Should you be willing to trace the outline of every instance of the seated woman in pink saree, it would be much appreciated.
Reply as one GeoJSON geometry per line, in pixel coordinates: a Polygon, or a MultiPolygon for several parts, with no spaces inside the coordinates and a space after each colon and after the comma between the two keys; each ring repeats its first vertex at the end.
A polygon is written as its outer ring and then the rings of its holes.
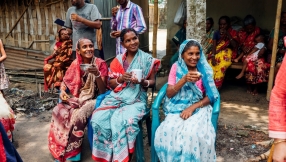
{"type": "Polygon", "coordinates": [[[53,110],[52,115],[51,126],[49,131],[48,142],[49,149],[54,158],[58,161],[63,162],[67,160],[75,161],[79,161],[82,147],[81,147],[83,139],[85,128],[87,124],[87,120],[91,115],[93,111],[97,96],[106,91],[106,84],[108,73],[108,69],[106,63],[102,59],[94,57],[94,49],[93,42],[88,39],[80,39],[77,44],[77,57],[68,69],[61,85],[61,90],[60,99],[63,101],[57,105],[53,110]],[[81,64],[90,64],[90,66],[87,70],[83,71],[80,67],[81,64]],[[75,97],[70,98],[66,91],[68,90],[75,97]]]}

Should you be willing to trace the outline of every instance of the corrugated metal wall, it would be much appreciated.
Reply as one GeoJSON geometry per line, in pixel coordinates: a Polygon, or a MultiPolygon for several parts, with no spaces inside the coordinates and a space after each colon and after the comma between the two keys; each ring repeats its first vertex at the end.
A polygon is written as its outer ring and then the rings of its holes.
{"type": "Polygon", "coordinates": [[[102,31],[103,31],[102,35],[103,39],[102,41],[105,58],[106,59],[107,59],[116,55],[116,43],[115,39],[111,38],[110,35],[111,30],[110,27],[110,19],[112,15],[111,14],[111,8],[117,5],[117,4],[116,0],[94,0],[94,3],[97,7],[99,11],[104,19],[102,22],[102,31]]]}
{"type": "Polygon", "coordinates": [[[27,52],[21,49],[5,47],[5,51],[7,55],[7,59],[4,62],[5,68],[8,69],[39,69],[43,68],[43,61],[45,57],[48,57],[41,52],[31,51],[28,52],[28,56],[27,53],[27,52]]]}

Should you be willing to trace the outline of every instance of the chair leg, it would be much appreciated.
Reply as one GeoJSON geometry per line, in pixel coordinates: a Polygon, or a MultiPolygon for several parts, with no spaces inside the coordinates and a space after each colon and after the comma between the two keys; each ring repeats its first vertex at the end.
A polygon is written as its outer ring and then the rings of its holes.
{"type": "Polygon", "coordinates": [[[148,143],[150,147],[151,145],[151,119],[149,114],[146,118],[146,125],[147,131],[148,143]]]}
{"type": "Polygon", "coordinates": [[[135,147],[137,148],[135,148],[136,154],[136,161],[139,162],[145,162],[144,151],[143,138],[143,134],[142,121],[139,121],[138,124],[139,125],[139,129],[140,129],[138,134],[136,138],[136,143],[135,147]]]}

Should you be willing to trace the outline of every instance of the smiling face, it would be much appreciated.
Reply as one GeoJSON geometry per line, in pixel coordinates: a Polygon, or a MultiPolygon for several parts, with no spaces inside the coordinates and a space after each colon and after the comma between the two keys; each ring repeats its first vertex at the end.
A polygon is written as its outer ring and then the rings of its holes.
{"type": "Polygon", "coordinates": [[[182,58],[185,62],[189,69],[190,68],[195,68],[200,58],[200,50],[198,46],[192,46],[190,47],[182,54],[182,58]]]}
{"type": "Polygon", "coordinates": [[[83,39],[79,41],[79,49],[77,49],[77,51],[82,57],[83,59],[87,58],[85,59],[91,59],[93,57],[94,53],[94,44],[90,41],[92,40],[87,39],[83,39]]]}
{"type": "Polygon", "coordinates": [[[122,43],[122,45],[127,49],[127,53],[128,52],[136,53],[138,51],[139,45],[139,41],[138,36],[132,31],[127,32],[124,36],[124,39],[122,43]]]}

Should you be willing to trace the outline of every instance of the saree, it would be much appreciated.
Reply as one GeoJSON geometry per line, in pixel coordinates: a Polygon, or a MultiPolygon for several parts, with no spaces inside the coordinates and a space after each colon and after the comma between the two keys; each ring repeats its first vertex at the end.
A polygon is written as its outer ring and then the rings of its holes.
{"type": "Polygon", "coordinates": [[[4,127],[1,122],[0,125],[0,158],[1,162],[23,162],[21,158],[13,145],[6,134],[6,132],[4,127]]]}
{"type": "MultiPolygon", "coordinates": [[[[224,37],[224,38],[221,37],[217,42],[217,46],[215,47],[217,52],[219,53],[215,54],[215,59],[217,64],[214,67],[212,64],[212,50],[208,55],[208,61],[213,70],[213,76],[215,84],[217,88],[221,88],[227,68],[231,65],[232,62],[231,61],[233,57],[233,55],[236,55],[236,50],[229,47],[230,45],[230,41],[229,39],[224,37]]],[[[229,28],[228,31],[235,41],[236,39],[237,41],[237,32],[231,28],[229,28]]]]}
{"type": "MultiPolygon", "coordinates": [[[[266,82],[268,81],[269,65],[265,60],[264,58],[259,58],[255,61],[249,61],[247,62],[247,66],[245,71],[245,75],[246,81],[248,84],[256,84],[266,82]]],[[[259,33],[260,35],[260,29],[257,27],[255,27],[255,31],[250,34],[249,34],[244,30],[243,29],[238,32],[239,45],[241,48],[246,47],[248,47],[250,50],[255,47],[256,43],[255,42],[255,38],[259,33]]],[[[244,57],[243,61],[245,59],[244,57]]]]}
{"type": "Polygon", "coordinates": [[[206,34],[203,38],[201,44],[202,45],[204,54],[206,55],[212,51],[213,41],[213,36],[214,32],[215,32],[213,28],[211,29],[210,30],[210,31],[206,33],[206,34]]]}
{"type": "Polygon", "coordinates": [[[12,140],[12,131],[14,130],[15,120],[15,116],[13,111],[8,104],[3,96],[3,95],[0,90],[0,93],[0,122],[2,123],[8,137],[11,142],[12,140]]]}
{"type": "MultiPolygon", "coordinates": [[[[192,161],[197,162],[201,161],[216,162],[215,142],[216,132],[211,122],[212,110],[213,109],[211,105],[206,105],[201,108],[197,108],[192,115],[192,116],[185,120],[180,117],[181,112],[190,106],[203,99],[203,93],[195,83],[188,82],[180,89],[176,95],[171,98],[165,97],[163,107],[166,117],[156,131],[155,135],[154,146],[160,161],[163,162],[179,162],[192,161]]],[[[212,78],[213,72],[206,59],[200,46],[200,58],[197,65],[197,69],[202,75],[202,81],[206,93],[212,104],[216,101],[219,95],[212,78]]],[[[176,84],[185,75],[188,73],[188,69],[184,61],[180,55],[189,41],[197,41],[192,39],[190,40],[186,40],[180,47],[180,53],[178,63],[177,61],[176,84]]]]}
{"type": "Polygon", "coordinates": [[[60,86],[66,71],[70,65],[72,61],[72,41],[70,40],[66,40],[68,41],[61,42],[57,42],[55,45],[53,54],[44,59],[44,68],[43,66],[44,71],[44,90],[47,91],[52,85],[55,87],[59,88],[60,86]],[[48,63],[49,59],[50,61],[51,59],[55,59],[50,63],[48,63]]]}
{"type": "MultiPolygon", "coordinates": [[[[91,115],[93,111],[96,100],[94,99],[100,94],[95,80],[96,79],[95,75],[81,70],[79,65],[82,63],[81,57],[77,53],[77,59],[73,61],[61,83],[65,85],[74,97],[68,100],[68,103],[60,103],[53,109],[50,129],[49,131],[48,140],[49,144],[48,144],[50,152],[57,161],[63,162],[67,159],[68,160],[75,160],[73,158],[80,160],[83,138],[85,130],[87,124],[87,120],[91,115]]],[[[101,73],[101,77],[105,77],[108,75],[107,66],[103,60],[99,58],[96,58],[92,61],[94,65],[96,65],[101,73]]]]}
{"type": "MultiPolygon", "coordinates": [[[[106,96],[99,107],[94,111],[90,122],[93,129],[93,135],[92,158],[96,161],[106,162],[110,161],[121,162],[127,162],[130,160],[128,155],[134,152],[135,139],[139,131],[138,121],[142,119],[146,112],[147,94],[145,90],[138,84],[132,84],[131,82],[125,83],[119,84],[110,94],[106,96]]],[[[134,69],[142,69],[143,78],[148,78],[151,74],[153,69],[157,71],[160,61],[154,58],[149,54],[142,51],[138,50],[132,61],[126,71],[126,72],[130,72],[134,69]]],[[[118,77],[125,73],[123,63],[126,59],[126,54],[121,55],[117,55],[110,65],[110,70],[109,77],[113,79],[118,77]]]]}

